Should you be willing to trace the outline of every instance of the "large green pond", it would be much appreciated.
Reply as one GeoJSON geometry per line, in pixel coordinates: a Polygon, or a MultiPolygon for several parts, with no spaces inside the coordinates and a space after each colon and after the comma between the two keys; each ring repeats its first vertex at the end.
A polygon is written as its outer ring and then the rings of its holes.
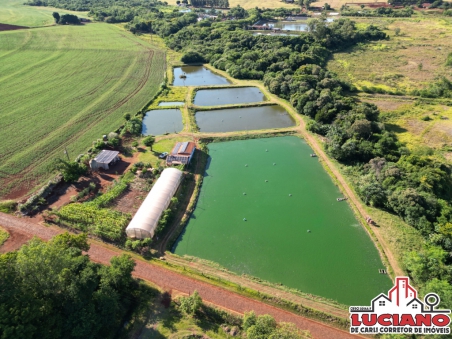
{"type": "Polygon", "coordinates": [[[347,202],[337,202],[336,198],[342,195],[316,158],[310,158],[311,149],[302,139],[292,136],[284,137],[215,143],[209,144],[209,159],[202,188],[196,208],[187,226],[174,248],[175,254],[190,255],[214,261],[238,273],[244,273],[310,293],[330,298],[349,305],[366,305],[380,292],[386,292],[391,285],[389,277],[378,273],[378,269],[384,268],[376,248],[362,227],[355,218],[347,202]]]}

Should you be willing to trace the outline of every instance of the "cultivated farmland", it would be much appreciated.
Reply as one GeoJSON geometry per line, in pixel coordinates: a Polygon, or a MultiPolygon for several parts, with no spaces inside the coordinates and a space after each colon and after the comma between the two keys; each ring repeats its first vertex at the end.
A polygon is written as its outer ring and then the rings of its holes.
{"type": "Polygon", "coordinates": [[[0,23],[22,26],[35,27],[50,25],[54,24],[54,19],[51,12],[56,11],[61,14],[70,13],[79,16],[85,12],[75,12],[47,7],[27,6],[22,3],[27,1],[19,0],[0,0],[0,23]]]}
{"type": "Polygon", "coordinates": [[[95,139],[119,127],[124,113],[133,113],[142,108],[156,92],[163,79],[165,70],[165,53],[115,26],[104,24],[90,24],[82,26],[61,26],[4,32],[0,34],[0,84],[2,88],[0,95],[0,132],[2,136],[0,147],[0,197],[19,197],[36,185],[49,178],[53,160],[64,155],[65,146],[72,159],[87,149],[95,139]]]}

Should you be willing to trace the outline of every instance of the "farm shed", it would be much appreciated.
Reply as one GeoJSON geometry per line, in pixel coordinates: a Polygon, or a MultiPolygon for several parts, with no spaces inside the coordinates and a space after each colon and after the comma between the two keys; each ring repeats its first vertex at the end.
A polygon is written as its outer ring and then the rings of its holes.
{"type": "Polygon", "coordinates": [[[91,169],[96,170],[100,168],[107,170],[109,169],[109,165],[111,165],[120,160],[119,156],[119,152],[117,151],[102,150],[94,159],[90,161],[90,165],[91,169]]]}
{"type": "Polygon", "coordinates": [[[167,165],[180,164],[181,164],[185,165],[189,163],[195,151],[196,147],[196,146],[194,142],[178,142],[170,153],[167,158],[167,165]]]}
{"type": "Polygon", "coordinates": [[[177,190],[182,179],[182,171],[174,168],[167,168],[162,173],[160,177],[155,184],[142,204],[126,229],[126,233],[128,237],[140,239],[148,238],[152,238],[157,227],[160,218],[164,210],[167,209],[173,196],[177,190]]]}

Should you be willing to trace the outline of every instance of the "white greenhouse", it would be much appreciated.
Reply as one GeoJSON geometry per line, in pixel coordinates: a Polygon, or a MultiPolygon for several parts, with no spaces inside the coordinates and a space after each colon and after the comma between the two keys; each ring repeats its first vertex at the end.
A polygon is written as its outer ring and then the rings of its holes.
{"type": "Polygon", "coordinates": [[[164,210],[167,209],[173,196],[177,190],[182,179],[183,172],[175,168],[167,168],[162,173],[145,199],[130,223],[126,229],[126,233],[128,237],[140,239],[148,238],[152,238],[156,229],[158,226],[158,222],[164,210]]]}

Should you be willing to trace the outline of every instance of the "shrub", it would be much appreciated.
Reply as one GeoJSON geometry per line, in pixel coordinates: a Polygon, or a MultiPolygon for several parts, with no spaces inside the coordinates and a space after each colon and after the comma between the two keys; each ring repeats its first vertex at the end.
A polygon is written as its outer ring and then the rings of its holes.
{"type": "Polygon", "coordinates": [[[6,200],[4,201],[0,201],[0,212],[7,213],[14,212],[17,206],[17,202],[16,202],[13,200],[6,200]]]}
{"type": "Polygon", "coordinates": [[[121,136],[128,135],[140,135],[142,130],[142,122],[140,119],[136,118],[132,118],[125,123],[123,128],[121,132],[121,136]]]}
{"type": "Polygon", "coordinates": [[[188,297],[184,297],[180,298],[180,305],[179,307],[181,311],[185,314],[189,316],[194,316],[197,310],[198,311],[199,310],[202,304],[202,300],[197,291],[195,290],[192,295],[188,297]]]}
{"type": "Polygon", "coordinates": [[[203,56],[199,53],[195,51],[188,51],[182,56],[181,61],[185,63],[201,63],[205,62],[205,60],[203,56]]]}
{"type": "Polygon", "coordinates": [[[69,24],[76,24],[74,25],[80,24],[80,20],[79,19],[76,15],[68,14],[63,14],[60,18],[58,22],[58,23],[62,25],[69,24]]]}
{"type": "Polygon", "coordinates": [[[87,173],[87,166],[84,164],[80,164],[76,162],[69,162],[61,159],[57,159],[56,169],[60,171],[62,173],[64,181],[69,183],[77,181],[79,177],[87,173]]]}

